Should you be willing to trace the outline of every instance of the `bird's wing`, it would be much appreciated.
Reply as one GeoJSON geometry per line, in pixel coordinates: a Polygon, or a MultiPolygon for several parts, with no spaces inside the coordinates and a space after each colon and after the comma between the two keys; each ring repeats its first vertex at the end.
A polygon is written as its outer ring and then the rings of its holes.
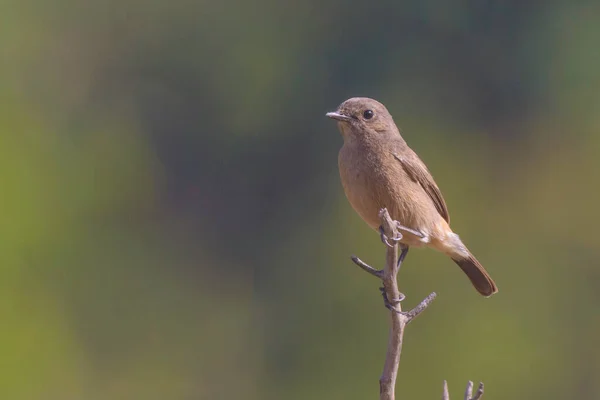
{"type": "Polygon", "coordinates": [[[421,160],[416,157],[406,158],[393,153],[394,157],[400,162],[408,176],[415,182],[419,183],[431,199],[440,215],[449,223],[449,215],[446,204],[442,195],[431,174],[421,160]]]}

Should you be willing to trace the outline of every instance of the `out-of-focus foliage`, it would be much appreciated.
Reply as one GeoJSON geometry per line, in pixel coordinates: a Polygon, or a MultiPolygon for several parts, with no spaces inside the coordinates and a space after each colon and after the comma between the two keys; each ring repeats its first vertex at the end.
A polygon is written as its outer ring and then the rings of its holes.
{"type": "Polygon", "coordinates": [[[496,279],[501,292],[490,299],[480,299],[452,262],[431,251],[412,250],[400,276],[408,307],[435,289],[440,297],[407,332],[398,385],[398,398],[439,398],[443,378],[457,392],[468,379],[485,381],[489,399],[527,398],[531,399],[600,398],[596,377],[600,376],[600,290],[599,180],[600,166],[600,6],[599,2],[386,1],[140,1],[4,0],[0,10],[0,398],[20,400],[85,399],[374,399],[386,344],[387,320],[375,282],[348,262],[351,252],[374,264],[384,260],[378,236],[356,216],[344,198],[338,179],[336,158],[341,142],[336,126],[323,115],[349,96],[371,96],[387,104],[409,143],[426,161],[445,195],[455,229],[496,279]]]}

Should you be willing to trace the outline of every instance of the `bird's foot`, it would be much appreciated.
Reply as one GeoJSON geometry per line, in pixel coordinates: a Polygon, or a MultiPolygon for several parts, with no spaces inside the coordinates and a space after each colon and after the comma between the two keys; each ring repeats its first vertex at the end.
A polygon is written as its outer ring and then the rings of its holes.
{"type": "Polygon", "coordinates": [[[380,287],[379,289],[382,295],[384,302],[385,307],[389,310],[398,313],[403,312],[395,307],[400,304],[405,298],[405,294],[399,293],[399,298],[395,299],[388,299],[387,294],[384,287],[380,287]]]}
{"type": "Polygon", "coordinates": [[[392,247],[403,238],[403,235],[399,232],[398,231],[396,237],[392,238],[388,238],[386,235],[382,226],[380,226],[379,229],[380,236],[381,240],[386,246],[391,247],[392,247]],[[394,242],[392,245],[390,241],[394,242]]]}

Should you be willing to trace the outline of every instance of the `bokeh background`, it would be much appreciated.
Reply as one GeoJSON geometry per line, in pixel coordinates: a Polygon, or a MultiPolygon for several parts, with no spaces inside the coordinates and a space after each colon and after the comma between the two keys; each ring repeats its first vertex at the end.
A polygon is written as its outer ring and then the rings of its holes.
{"type": "Polygon", "coordinates": [[[486,382],[488,399],[600,399],[600,290],[600,208],[600,4],[596,1],[561,2],[483,1],[230,1],[3,0],[0,11],[0,399],[375,399],[386,345],[388,318],[374,281],[348,260],[352,253],[379,267],[385,254],[378,237],[356,216],[344,197],[337,172],[337,153],[342,141],[334,123],[323,115],[351,96],[373,96],[388,106],[408,141],[430,167],[448,203],[454,227],[494,277],[501,293],[489,299],[480,298],[453,263],[434,251],[412,250],[399,277],[410,307],[434,290],[440,297],[407,331],[397,390],[399,398],[439,399],[444,378],[456,398],[468,379],[486,382]]]}

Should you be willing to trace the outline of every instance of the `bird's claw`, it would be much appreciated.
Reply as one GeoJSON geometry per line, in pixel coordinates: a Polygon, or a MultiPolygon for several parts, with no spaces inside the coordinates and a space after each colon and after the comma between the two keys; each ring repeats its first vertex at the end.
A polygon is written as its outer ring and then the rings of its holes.
{"type": "Polygon", "coordinates": [[[395,299],[391,299],[391,300],[387,298],[387,294],[384,287],[380,287],[379,289],[382,294],[382,295],[384,302],[385,307],[389,310],[397,313],[401,313],[403,311],[396,309],[396,305],[400,304],[405,298],[405,294],[399,293],[399,298],[395,299]]]}
{"type": "Polygon", "coordinates": [[[394,245],[400,241],[403,237],[403,235],[399,232],[398,231],[396,236],[392,238],[388,238],[384,231],[383,227],[380,226],[379,229],[381,241],[387,246],[390,247],[394,247],[394,245]],[[390,240],[394,242],[394,244],[390,244],[390,240]]]}

